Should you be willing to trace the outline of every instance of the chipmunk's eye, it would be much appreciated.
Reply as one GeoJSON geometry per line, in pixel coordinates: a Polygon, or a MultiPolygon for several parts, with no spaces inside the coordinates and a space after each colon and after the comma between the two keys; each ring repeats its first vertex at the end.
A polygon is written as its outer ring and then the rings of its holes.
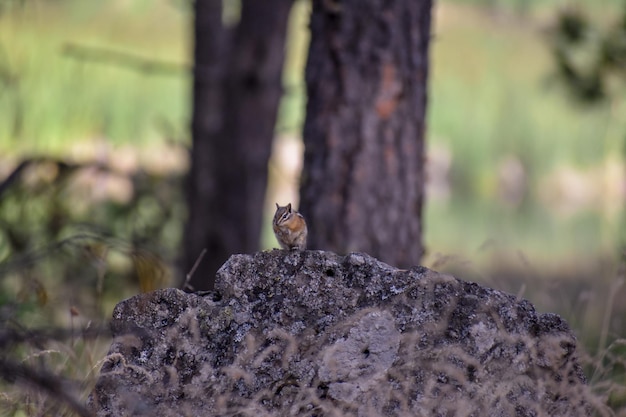
{"type": "Polygon", "coordinates": [[[289,212],[285,212],[281,217],[281,221],[285,221],[290,217],[290,213],[289,212]]]}

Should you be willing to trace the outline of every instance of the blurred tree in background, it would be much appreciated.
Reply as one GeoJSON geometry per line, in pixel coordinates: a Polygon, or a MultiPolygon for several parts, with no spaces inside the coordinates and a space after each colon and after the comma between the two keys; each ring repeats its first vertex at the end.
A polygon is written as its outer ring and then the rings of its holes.
{"type": "Polygon", "coordinates": [[[222,0],[204,0],[195,2],[195,34],[191,168],[188,178],[187,199],[189,214],[185,229],[183,270],[190,272],[204,248],[208,255],[200,261],[189,283],[194,290],[212,289],[216,271],[232,254],[253,252],[259,249],[268,166],[279,103],[282,93],[281,77],[283,67],[286,31],[292,0],[242,0],[240,17],[234,28],[226,28],[222,22],[222,0]]]}
{"type": "Polygon", "coordinates": [[[309,225],[309,246],[314,249],[332,250],[341,253],[363,251],[395,266],[406,267],[419,264],[423,251],[421,239],[424,186],[424,142],[431,2],[426,0],[367,1],[355,0],[338,2],[314,1],[311,18],[311,41],[306,73],[308,103],[303,135],[305,151],[300,208],[309,225]]]}
{"type": "MultiPolygon", "coordinates": [[[[336,3],[314,0],[311,21],[312,41],[307,69],[307,120],[304,131],[306,153],[303,177],[301,210],[309,221],[310,247],[346,253],[350,251],[365,251],[394,265],[407,266],[418,264],[423,251],[421,240],[421,215],[424,186],[423,161],[431,3],[427,1],[385,3],[370,1],[336,3]]],[[[185,270],[190,271],[204,247],[207,255],[189,281],[193,289],[210,289],[215,272],[231,254],[258,250],[269,157],[281,87],[280,83],[287,18],[292,2],[278,0],[272,3],[248,1],[241,2],[241,17],[234,30],[233,41],[221,22],[221,1],[196,2],[193,137],[192,161],[187,200],[190,213],[185,232],[185,270]]]]}

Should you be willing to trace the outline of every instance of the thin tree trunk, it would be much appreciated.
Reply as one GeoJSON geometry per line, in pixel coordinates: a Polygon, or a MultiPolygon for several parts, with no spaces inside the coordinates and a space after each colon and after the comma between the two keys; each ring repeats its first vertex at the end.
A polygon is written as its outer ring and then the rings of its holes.
{"type": "Polygon", "coordinates": [[[308,98],[306,123],[304,129],[305,155],[300,209],[309,223],[309,247],[340,252],[363,251],[391,264],[402,267],[418,264],[423,253],[421,240],[422,226],[421,218],[424,189],[424,141],[430,26],[431,0],[313,0],[311,23],[311,42],[306,72],[308,98]]]}
{"type": "Polygon", "coordinates": [[[208,252],[189,282],[195,290],[212,288],[217,270],[231,254],[256,251],[259,247],[263,205],[267,179],[267,169],[279,101],[282,94],[281,80],[287,22],[292,0],[242,0],[241,17],[231,40],[221,23],[221,1],[209,0],[196,0],[196,7],[194,105],[192,125],[193,147],[191,158],[192,166],[188,181],[188,198],[189,216],[185,234],[185,258],[183,267],[186,272],[190,270],[204,247],[208,252]]]}
{"type": "MultiPolygon", "coordinates": [[[[191,167],[187,179],[186,197],[189,210],[184,239],[183,268],[185,272],[191,271],[193,264],[205,247],[212,254],[219,248],[208,248],[209,237],[214,234],[209,207],[213,206],[219,193],[220,185],[215,174],[217,155],[216,146],[222,139],[224,122],[222,113],[223,99],[221,86],[224,70],[223,63],[227,49],[226,41],[227,34],[222,24],[222,0],[199,0],[195,2],[193,95],[192,112],[192,140],[191,167]]],[[[204,290],[210,284],[207,277],[209,264],[206,259],[195,272],[190,284],[204,290]]]]}

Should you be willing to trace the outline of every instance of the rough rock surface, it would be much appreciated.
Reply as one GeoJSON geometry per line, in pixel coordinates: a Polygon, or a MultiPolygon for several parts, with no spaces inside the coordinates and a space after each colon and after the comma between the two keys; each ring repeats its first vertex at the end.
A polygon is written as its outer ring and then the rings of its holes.
{"type": "Polygon", "coordinates": [[[326,251],[276,251],[234,256],[219,270],[215,294],[203,297],[169,288],[122,301],[114,310],[112,326],[115,338],[89,402],[98,416],[463,416],[581,416],[589,414],[586,399],[588,390],[576,358],[576,341],[565,322],[554,314],[537,314],[530,303],[498,291],[420,267],[400,271],[359,252],[342,257],[326,251]]]}

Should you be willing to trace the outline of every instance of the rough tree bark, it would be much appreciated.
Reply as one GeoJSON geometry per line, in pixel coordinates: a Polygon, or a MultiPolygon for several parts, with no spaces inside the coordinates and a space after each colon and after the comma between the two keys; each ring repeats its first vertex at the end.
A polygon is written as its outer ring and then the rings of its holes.
{"type": "Polygon", "coordinates": [[[308,99],[306,120],[304,128],[305,156],[301,192],[300,210],[305,216],[309,225],[309,248],[340,252],[364,251],[388,263],[401,267],[418,264],[423,253],[421,216],[424,190],[423,163],[429,44],[432,0],[346,0],[342,1],[314,0],[311,19],[311,41],[306,73],[308,99]]]}
{"type": "Polygon", "coordinates": [[[287,23],[292,0],[242,0],[240,21],[231,34],[221,25],[221,0],[197,0],[195,4],[195,63],[193,95],[191,170],[188,179],[187,197],[189,214],[185,232],[183,270],[188,273],[204,248],[208,251],[189,283],[196,290],[212,288],[216,271],[232,253],[252,252],[259,249],[263,205],[267,179],[267,167],[279,101],[282,93],[281,79],[287,23]]]}

